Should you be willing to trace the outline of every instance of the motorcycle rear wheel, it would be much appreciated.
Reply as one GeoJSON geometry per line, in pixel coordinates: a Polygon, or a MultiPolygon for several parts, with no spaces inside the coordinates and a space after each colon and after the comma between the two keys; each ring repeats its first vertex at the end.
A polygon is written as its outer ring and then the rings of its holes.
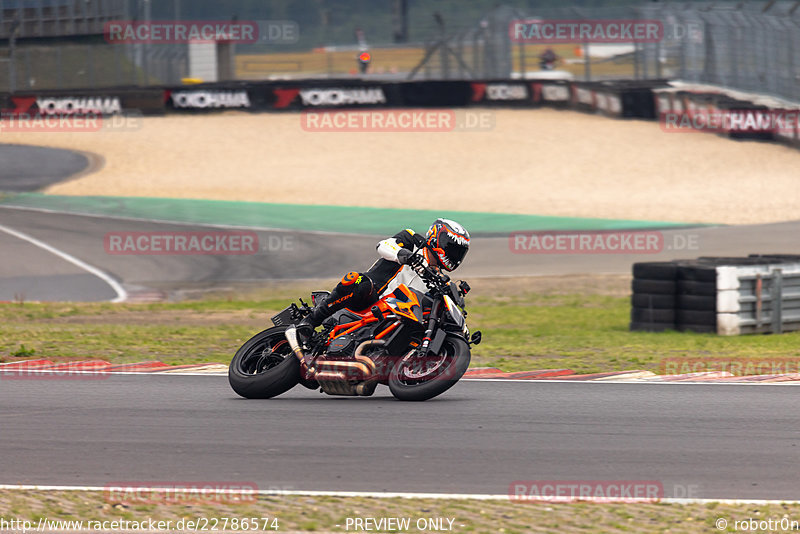
{"type": "Polygon", "coordinates": [[[242,397],[250,399],[265,399],[274,397],[288,391],[300,382],[300,362],[294,354],[285,337],[286,325],[267,329],[255,335],[236,352],[229,367],[229,382],[233,390],[242,397]]]}
{"type": "Polygon", "coordinates": [[[391,392],[397,399],[405,401],[425,401],[442,394],[456,384],[465,373],[469,365],[471,356],[469,346],[462,338],[455,336],[448,336],[443,344],[439,355],[434,357],[433,361],[429,361],[430,357],[422,360],[424,366],[433,363],[432,370],[423,369],[420,373],[415,367],[420,364],[419,360],[403,358],[394,366],[389,377],[388,384],[391,392]]]}

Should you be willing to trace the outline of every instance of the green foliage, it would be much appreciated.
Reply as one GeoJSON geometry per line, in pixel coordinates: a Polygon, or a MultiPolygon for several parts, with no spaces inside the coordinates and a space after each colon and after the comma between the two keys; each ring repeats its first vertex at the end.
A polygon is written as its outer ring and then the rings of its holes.
{"type": "Polygon", "coordinates": [[[32,356],[36,353],[36,349],[30,349],[26,348],[24,344],[21,344],[19,349],[15,351],[11,352],[11,356],[16,357],[28,357],[32,356]]]}

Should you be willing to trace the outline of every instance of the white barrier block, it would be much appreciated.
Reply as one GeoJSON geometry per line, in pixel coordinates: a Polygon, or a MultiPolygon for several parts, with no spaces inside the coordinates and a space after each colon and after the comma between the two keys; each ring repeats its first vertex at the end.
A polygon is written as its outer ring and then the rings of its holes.
{"type": "Polygon", "coordinates": [[[737,314],[723,313],[717,313],[717,334],[727,336],[739,335],[741,333],[739,323],[739,318],[737,314]]]}
{"type": "Polygon", "coordinates": [[[739,272],[738,268],[733,266],[719,266],[716,268],[717,276],[717,284],[716,282],[717,291],[732,290],[738,290],[740,287],[740,283],[738,278],[739,272]]]}
{"type": "Polygon", "coordinates": [[[739,301],[740,293],[738,290],[723,290],[717,292],[717,313],[737,313],[741,311],[741,306],[739,301]]]}

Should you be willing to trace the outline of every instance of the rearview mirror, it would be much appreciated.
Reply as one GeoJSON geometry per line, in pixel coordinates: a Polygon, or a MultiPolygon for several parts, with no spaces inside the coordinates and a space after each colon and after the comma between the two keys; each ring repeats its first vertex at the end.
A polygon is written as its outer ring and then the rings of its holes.
{"type": "Polygon", "coordinates": [[[316,306],[322,302],[330,296],[330,292],[326,291],[314,291],[311,295],[312,305],[316,307],[316,306]]]}
{"type": "Polygon", "coordinates": [[[470,340],[471,344],[477,345],[481,343],[482,335],[480,331],[475,331],[472,335],[470,340]]]}

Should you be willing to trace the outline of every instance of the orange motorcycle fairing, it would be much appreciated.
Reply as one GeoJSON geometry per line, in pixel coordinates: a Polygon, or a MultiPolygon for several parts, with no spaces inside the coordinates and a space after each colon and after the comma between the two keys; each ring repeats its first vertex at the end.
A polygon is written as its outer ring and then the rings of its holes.
{"type": "Polygon", "coordinates": [[[382,300],[386,305],[394,314],[411,320],[419,323],[423,323],[423,308],[416,293],[406,286],[402,284],[389,295],[382,300]]]}
{"type": "MultiPolygon", "coordinates": [[[[423,324],[423,308],[416,293],[406,286],[401,284],[398,288],[375,304],[380,312],[385,316],[387,312],[423,324]]],[[[360,320],[341,324],[334,327],[327,338],[329,342],[340,336],[354,332],[365,326],[375,323],[379,320],[373,315],[370,309],[360,311],[349,310],[360,316],[360,320]]],[[[396,328],[395,324],[392,329],[396,328]]]]}

